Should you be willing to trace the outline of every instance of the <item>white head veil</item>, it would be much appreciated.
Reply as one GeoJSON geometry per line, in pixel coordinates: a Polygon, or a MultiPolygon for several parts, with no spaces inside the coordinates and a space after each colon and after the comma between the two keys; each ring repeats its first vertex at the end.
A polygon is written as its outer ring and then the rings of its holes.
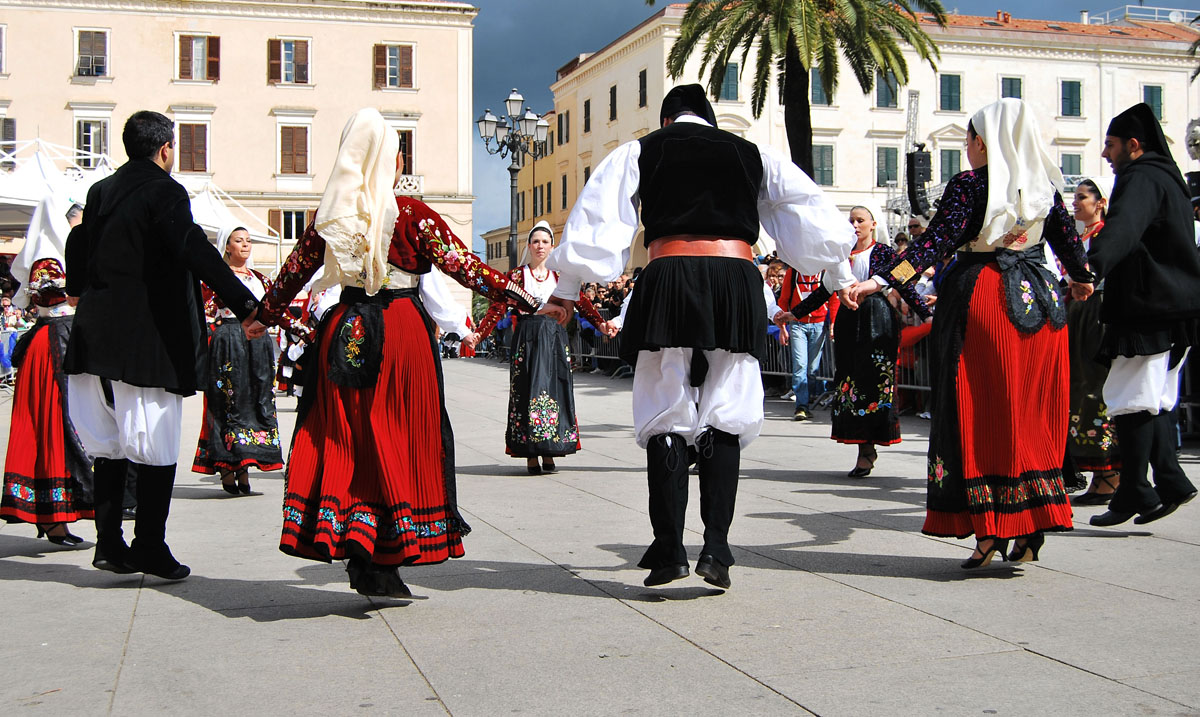
{"type": "Polygon", "coordinates": [[[21,285],[20,290],[13,296],[12,303],[22,309],[29,307],[30,299],[28,290],[31,268],[40,259],[56,259],[65,272],[65,242],[71,228],[65,216],[66,208],[71,204],[64,204],[52,195],[47,195],[39,203],[35,209],[32,220],[27,231],[25,244],[12,263],[10,270],[12,275],[21,285]]]}
{"type": "Polygon", "coordinates": [[[971,124],[987,148],[988,199],[980,239],[988,245],[1000,244],[1009,234],[1023,235],[1045,220],[1053,204],[1054,192],[1063,190],[1063,175],[1045,149],[1033,111],[1021,99],[1005,98],[982,108],[971,118],[971,124]]]}
{"type": "MultiPolygon", "coordinates": [[[[222,227],[218,232],[216,248],[224,259],[229,239],[234,230],[241,229],[249,234],[248,230],[244,227],[240,226],[231,226],[227,227],[222,227]]],[[[251,251],[251,255],[247,259],[246,268],[254,268],[253,255],[251,251]]]]}
{"type": "Polygon", "coordinates": [[[529,250],[529,243],[534,232],[539,230],[543,230],[549,234],[552,248],[554,244],[554,233],[552,228],[546,220],[541,220],[534,225],[527,236],[527,241],[521,257],[520,265],[526,264],[530,255],[529,250]]]}
{"type": "Polygon", "coordinates": [[[399,138],[376,109],[364,108],[354,114],[344,127],[335,163],[316,214],[315,229],[326,240],[325,275],[317,290],[336,284],[362,286],[368,295],[375,295],[384,284],[387,274],[387,254],[398,213],[394,190],[399,138]]]}
{"type": "Polygon", "coordinates": [[[1088,177],[1083,181],[1088,181],[1095,185],[1099,191],[1102,199],[1107,202],[1110,198],[1116,177],[1111,176],[1107,177],[1093,176],[1095,177],[1088,177]]]}
{"type": "Polygon", "coordinates": [[[866,201],[857,203],[851,208],[861,208],[866,209],[876,223],[873,236],[875,241],[890,244],[886,222],[886,217],[882,210],[873,202],[869,200],[866,201]]]}

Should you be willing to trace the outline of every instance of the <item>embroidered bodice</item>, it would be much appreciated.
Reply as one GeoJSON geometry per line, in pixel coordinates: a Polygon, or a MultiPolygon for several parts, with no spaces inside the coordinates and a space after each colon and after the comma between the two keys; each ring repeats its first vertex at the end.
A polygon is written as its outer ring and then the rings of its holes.
{"type": "MultiPolygon", "coordinates": [[[[976,240],[982,228],[987,205],[988,188],[986,167],[963,172],[952,178],[946,187],[937,213],[924,233],[911,239],[909,248],[872,274],[880,276],[898,289],[913,285],[924,270],[936,264],[943,258],[976,240]]],[[[1039,243],[1044,237],[1070,276],[1077,281],[1090,282],[1093,278],[1087,267],[1082,243],[1076,233],[1073,220],[1067,212],[1060,195],[1056,191],[1053,208],[1037,230],[1028,232],[1021,243],[999,248],[1026,249],[1039,243]]],[[[971,250],[984,251],[981,247],[971,245],[971,250]]],[[[986,249],[993,253],[997,246],[986,249]]]]}
{"type": "MultiPolygon", "coordinates": [[[[858,253],[852,253],[850,260],[852,272],[860,282],[879,273],[893,264],[896,254],[893,248],[885,244],[875,243],[868,248],[858,253]]],[[[824,305],[833,294],[822,284],[820,288],[801,301],[792,312],[795,317],[799,319],[824,305]]],[[[896,287],[908,304],[923,318],[929,317],[931,312],[916,289],[915,282],[896,287]]],[[[845,310],[845,306],[838,310],[845,310]]]]}
{"type": "MultiPolygon", "coordinates": [[[[438,214],[421,201],[408,197],[397,197],[396,201],[400,211],[393,233],[388,255],[391,266],[408,274],[424,274],[435,263],[443,272],[464,286],[494,301],[507,302],[516,301],[505,292],[510,289],[510,282],[503,273],[491,269],[469,250],[438,214]]],[[[290,301],[304,286],[322,264],[325,257],[325,242],[311,222],[282,267],[276,280],[267,290],[258,318],[265,323],[280,324],[290,301]]]]}

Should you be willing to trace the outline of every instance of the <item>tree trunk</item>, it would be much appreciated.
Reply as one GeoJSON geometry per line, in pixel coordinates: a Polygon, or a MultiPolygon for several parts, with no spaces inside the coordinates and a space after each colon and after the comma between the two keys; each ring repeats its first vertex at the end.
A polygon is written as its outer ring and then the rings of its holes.
{"type": "Polygon", "coordinates": [[[802,64],[794,38],[789,34],[785,58],[785,80],[783,90],[783,97],[785,128],[792,161],[812,178],[813,169],[812,129],[810,111],[810,78],[809,73],[802,64]]]}

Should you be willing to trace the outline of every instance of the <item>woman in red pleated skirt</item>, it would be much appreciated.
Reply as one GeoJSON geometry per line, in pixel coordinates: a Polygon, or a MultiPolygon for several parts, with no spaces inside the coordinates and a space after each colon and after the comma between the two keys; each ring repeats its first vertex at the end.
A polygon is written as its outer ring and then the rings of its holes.
{"type": "Polygon", "coordinates": [[[44,259],[34,263],[30,278],[33,300],[42,314],[35,326],[20,339],[13,355],[13,366],[18,369],[12,403],[12,413],[0,511],[0,517],[10,522],[23,522],[37,525],[38,537],[46,535],[51,542],[61,545],[78,545],[83,539],[70,533],[66,524],[93,517],[91,502],[92,478],[91,465],[70,421],[66,399],[66,377],[62,372],[62,359],[70,331],[73,309],[64,303],[65,296],[56,284],[62,280],[61,264],[55,259],[44,259]]]}

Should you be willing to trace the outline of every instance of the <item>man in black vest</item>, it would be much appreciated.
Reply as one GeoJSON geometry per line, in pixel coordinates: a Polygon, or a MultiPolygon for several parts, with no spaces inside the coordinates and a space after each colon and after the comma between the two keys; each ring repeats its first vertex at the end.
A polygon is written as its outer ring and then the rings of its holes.
{"type": "Polygon", "coordinates": [[[683,539],[689,447],[697,451],[704,539],[695,573],[722,589],[730,586],[728,568],[735,562],[727,539],[735,502],[741,450],[759,434],[763,419],[763,392],[759,362],[767,348],[767,322],[763,280],[753,263],[752,245],[758,241],[760,221],[777,243],[780,258],[808,275],[827,270],[827,287],[841,291],[855,283],[847,259],[856,239],[847,220],[808,177],[782,155],[716,128],[714,112],[699,84],[674,87],[664,99],[660,115],[662,129],[618,147],[600,163],[582,191],[566,223],[563,241],[546,264],[560,273],[559,284],[544,310],[564,322],[571,316],[581,282],[609,282],[624,271],[641,218],[650,261],[640,275],[622,328],[621,357],[636,367],[633,390],[636,440],[647,451],[650,518],[655,538],[638,565],[651,571],[643,583],[658,586],[690,575],[683,539]]]}
{"type": "Polygon", "coordinates": [[[1174,451],[1176,431],[1171,412],[1178,400],[1179,373],[1190,347],[1200,340],[1200,257],[1196,249],[1191,208],[1186,184],[1171,156],[1159,124],[1150,107],[1143,102],[1120,114],[1110,122],[1102,153],[1117,175],[1104,227],[1092,241],[1088,256],[1092,271],[1107,283],[1100,317],[1107,327],[1101,353],[1113,363],[1102,393],[1110,415],[1115,421],[1122,466],[1120,483],[1109,504],[1108,512],[1091,517],[1091,525],[1106,526],[1121,524],[1136,515],[1135,523],[1143,524],[1162,518],[1193,498],[1197,492],[1180,467],[1174,451]],[[1147,479],[1147,468],[1154,467],[1154,487],[1147,479]]]}
{"type": "Polygon", "coordinates": [[[139,111],[127,120],[121,138],[130,161],[90,189],[82,225],[70,234],[66,247],[68,295],[79,300],[63,368],[70,375],[70,411],[85,448],[95,459],[95,513],[97,540],[93,566],[121,574],[139,571],[174,580],[185,578],[191,570],[174,559],[164,539],[180,443],[182,397],[193,394],[206,376],[207,339],[198,277],[205,282],[244,323],[252,320],[258,304],[192,219],[187,191],[168,174],[174,163],[173,122],[157,112],[139,111]],[[124,542],[121,526],[125,478],[131,463],[136,477],[137,511],[132,548],[124,542]]]}

